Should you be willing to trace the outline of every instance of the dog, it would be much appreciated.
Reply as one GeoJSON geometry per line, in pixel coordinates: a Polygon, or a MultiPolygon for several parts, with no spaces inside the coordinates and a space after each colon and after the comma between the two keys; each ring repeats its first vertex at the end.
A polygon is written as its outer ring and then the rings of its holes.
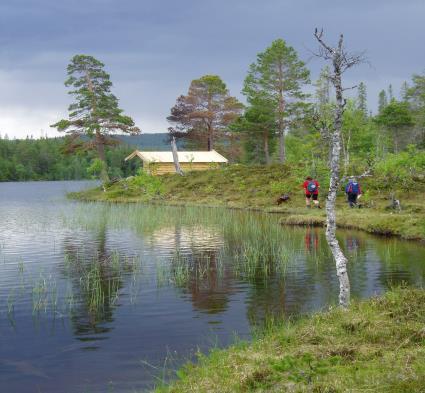
{"type": "Polygon", "coordinates": [[[287,194],[282,194],[281,197],[280,195],[276,201],[277,205],[279,205],[290,200],[290,196],[287,194]]]}

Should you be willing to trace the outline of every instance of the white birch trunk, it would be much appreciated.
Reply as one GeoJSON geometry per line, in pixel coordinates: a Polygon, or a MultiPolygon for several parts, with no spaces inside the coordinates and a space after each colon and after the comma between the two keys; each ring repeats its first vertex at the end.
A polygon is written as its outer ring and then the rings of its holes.
{"type": "Polygon", "coordinates": [[[335,112],[334,129],[331,134],[330,175],[330,183],[326,206],[327,219],[326,236],[327,241],[333,255],[336,265],[337,276],[339,280],[339,303],[342,307],[347,308],[350,301],[350,286],[347,268],[347,259],[343,253],[336,237],[336,198],[340,182],[340,172],[341,140],[342,118],[344,103],[342,95],[341,69],[337,62],[340,53],[336,52],[334,60],[334,69],[335,73],[334,82],[336,93],[336,99],[337,107],[335,112]]]}
{"type": "Polygon", "coordinates": [[[318,55],[326,60],[332,61],[333,69],[333,74],[330,78],[335,88],[336,96],[336,108],[334,120],[334,127],[330,134],[330,180],[329,191],[326,203],[327,224],[326,229],[326,238],[336,264],[337,275],[339,282],[339,304],[344,308],[348,308],[350,301],[350,286],[347,268],[347,259],[343,253],[336,237],[336,198],[340,183],[340,167],[342,119],[345,103],[343,99],[342,75],[346,70],[362,61],[362,55],[352,55],[345,51],[343,45],[343,37],[341,34],[337,48],[332,48],[323,41],[323,32],[316,29],[315,36],[321,46],[321,51],[318,55]]]}

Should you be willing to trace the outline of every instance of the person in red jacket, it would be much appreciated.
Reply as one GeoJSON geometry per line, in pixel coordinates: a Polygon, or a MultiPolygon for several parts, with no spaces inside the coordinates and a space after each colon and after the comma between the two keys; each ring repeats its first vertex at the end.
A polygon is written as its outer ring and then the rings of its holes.
{"type": "Polygon", "coordinates": [[[305,191],[306,203],[307,208],[310,208],[310,203],[311,199],[312,199],[315,206],[320,209],[321,208],[319,202],[318,198],[320,185],[319,184],[316,180],[309,176],[308,176],[304,182],[303,187],[305,191]]]}

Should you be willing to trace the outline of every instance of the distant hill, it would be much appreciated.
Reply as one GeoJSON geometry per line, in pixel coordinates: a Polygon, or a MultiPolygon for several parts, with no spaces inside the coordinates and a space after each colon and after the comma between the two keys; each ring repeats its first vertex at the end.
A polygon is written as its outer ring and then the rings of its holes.
{"type": "MultiPolygon", "coordinates": [[[[168,139],[170,134],[166,133],[162,133],[150,134],[146,133],[146,134],[137,135],[133,136],[129,135],[117,135],[116,138],[120,140],[125,144],[132,146],[140,150],[157,151],[167,151],[171,149],[170,143],[168,139]]],[[[182,149],[183,145],[183,141],[177,141],[177,147],[182,149]]]]}

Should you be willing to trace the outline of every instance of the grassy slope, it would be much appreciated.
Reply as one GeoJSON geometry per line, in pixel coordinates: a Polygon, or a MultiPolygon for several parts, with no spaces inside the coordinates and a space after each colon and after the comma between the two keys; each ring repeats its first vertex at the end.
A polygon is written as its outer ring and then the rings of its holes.
{"type": "MultiPolygon", "coordinates": [[[[290,167],[283,165],[273,165],[269,167],[233,165],[223,169],[189,173],[183,177],[176,175],[168,175],[161,177],[161,187],[148,187],[134,180],[125,180],[110,187],[107,192],[103,192],[100,188],[70,195],[80,200],[94,200],[116,202],[143,202],[175,204],[194,204],[255,209],[282,214],[282,224],[302,224],[323,225],[325,221],[325,214],[323,210],[306,210],[302,191],[300,185],[306,172],[304,167],[290,167]],[[282,192],[291,194],[291,202],[277,207],[275,201],[282,192]]],[[[362,202],[366,208],[353,210],[346,207],[342,191],[339,199],[338,226],[359,229],[374,233],[400,236],[407,239],[418,239],[425,240],[425,207],[423,203],[425,192],[425,184],[420,185],[424,190],[420,192],[404,193],[399,191],[396,196],[401,199],[403,211],[399,214],[387,210],[389,190],[381,193],[373,187],[377,184],[386,184],[384,179],[375,178],[362,181],[364,188],[367,192],[362,202]]],[[[322,181],[322,189],[326,190],[326,182],[322,181]]],[[[320,199],[324,202],[323,192],[320,199]]]]}
{"type": "Polygon", "coordinates": [[[380,297],[353,304],[349,311],[334,309],[325,313],[319,313],[300,321],[271,329],[261,338],[255,339],[251,344],[241,343],[224,350],[215,349],[208,356],[199,355],[198,365],[189,364],[177,373],[179,379],[170,385],[158,388],[157,392],[183,393],[192,392],[332,392],[425,392],[425,290],[395,289],[380,297]]]}

